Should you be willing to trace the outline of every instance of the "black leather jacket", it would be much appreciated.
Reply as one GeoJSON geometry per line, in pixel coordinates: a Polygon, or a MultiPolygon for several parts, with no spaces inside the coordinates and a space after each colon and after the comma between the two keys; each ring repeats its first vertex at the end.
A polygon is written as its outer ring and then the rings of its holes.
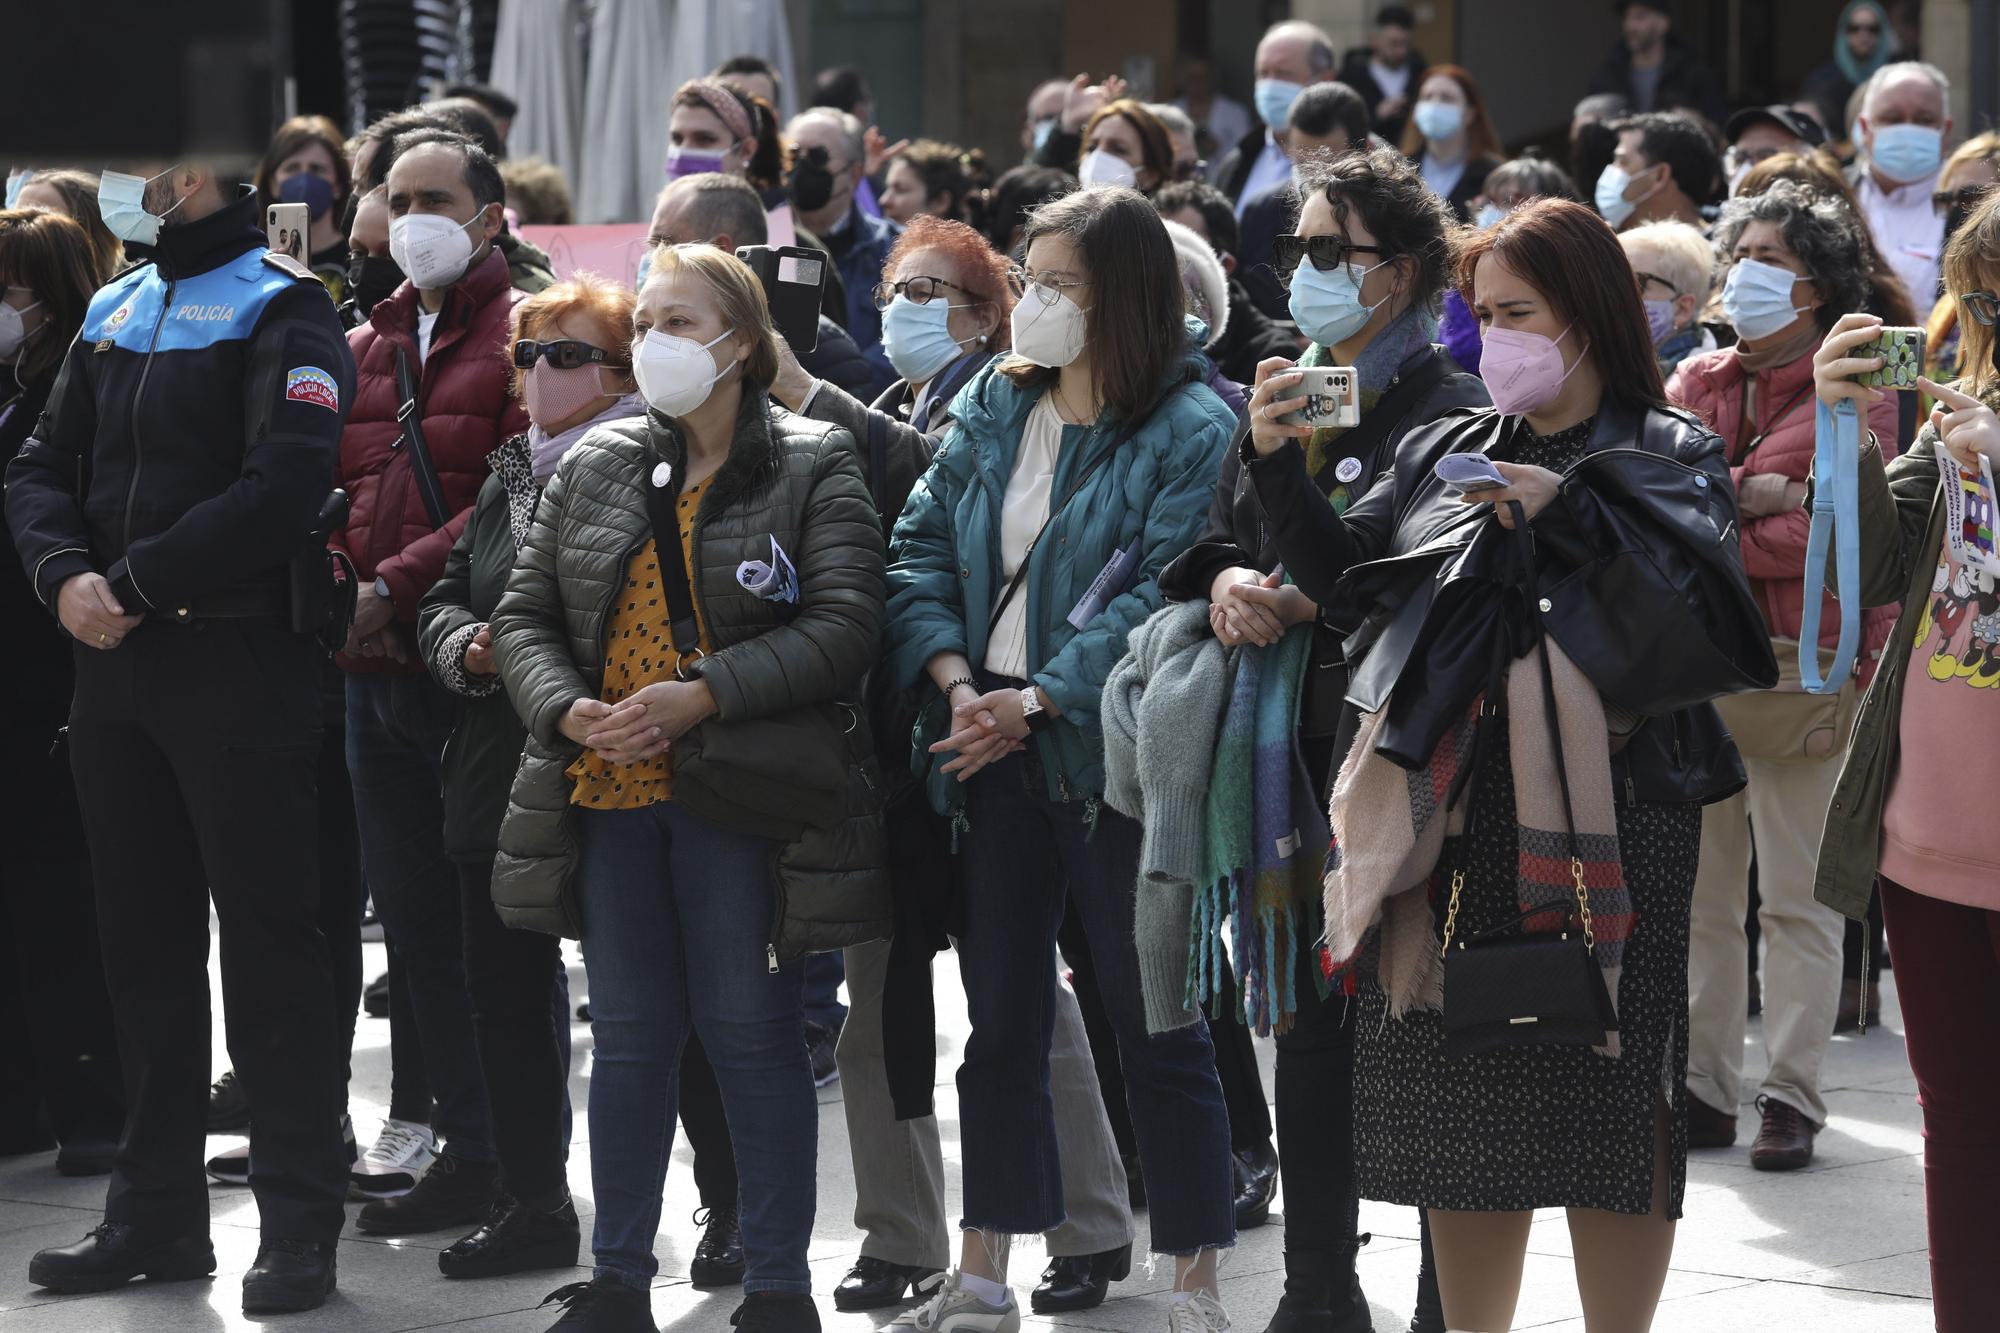
{"type": "MultiPolygon", "coordinates": [[[[1565,476],[1559,497],[1533,523],[1544,625],[1612,704],[1642,719],[1612,763],[1615,794],[1622,802],[1714,802],[1739,791],[1746,781],[1740,759],[1709,698],[1775,684],[1776,670],[1764,624],[1741,566],[1734,496],[1720,440],[1689,413],[1605,399],[1583,458],[1565,476]]],[[[1245,466],[1291,576],[1333,622],[1348,627],[1349,701],[1366,712],[1389,707],[1381,751],[1411,767],[1426,761],[1440,734],[1467,709],[1486,681],[1494,633],[1520,634],[1505,534],[1486,505],[1465,505],[1432,475],[1437,460],[1452,452],[1485,451],[1506,459],[1524,422],[1484,408],[1454,412],[1404,438],[1390,485],[1378,485],[1340,517],[1305,490],[1302,452],[1291,445],[1245,466]]]]}

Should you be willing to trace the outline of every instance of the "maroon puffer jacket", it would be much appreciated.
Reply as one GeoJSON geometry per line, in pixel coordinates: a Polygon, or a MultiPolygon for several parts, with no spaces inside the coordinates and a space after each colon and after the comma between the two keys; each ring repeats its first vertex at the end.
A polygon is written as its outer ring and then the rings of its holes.
{"type": "MultiPolygon", "coordinates": [[[[489,469],[485,459],[503,440],[528,428],[524,408],[512,395],[509,360],[512,308],[526,296],[511,287],[506,259],[494,249],[446,293],[417,382],[421,427],[452,518],[444,528],[434,530],[416,485],[396,414],[400,401],[395,372],[395,349],[400,347],[412,368],[417,369],[417,289],[408,282],[374,308],[369,321],[348,335],[357,368],[357,389],[341,442],[335,481],[350,497],[349,520],[331,544],[353,557],[363,582],[386,581],[407,643],[413,646],[419,601],[438,579],[489,469]]],[[[425,669],[414,650],[408,662],[341,655],[339,663],[349,671],[418,674],[425,669]]]]}

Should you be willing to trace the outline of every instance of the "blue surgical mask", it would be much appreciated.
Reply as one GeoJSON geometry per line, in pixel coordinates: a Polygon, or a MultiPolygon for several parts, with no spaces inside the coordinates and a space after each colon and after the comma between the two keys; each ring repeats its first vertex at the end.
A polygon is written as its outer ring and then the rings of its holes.
{"type": "Polygon", "coordinates": [[[1506,211],[1496,204],[1489,202],[1479,207],[1474,216],[1474,226],[1482,230],[1492,227],[1505,217],[1506,211]]]}
{"type": "Polygon", "coordinates": [[[1942,133],[1938,128],[1904,123],[1883,126],[1874,130],[1873,142],[1868,154],[1871,166],[1884,177],[1899,184],[1907,185],[1928,179],[1939,171],[1942,157],[1942,133]]]}
{"type": "Polygon", "coordinates": [[[1253,90],[1253,101],[1260,117],[1272,131],[1281,130],[1286,126],[1293,103],[1304,90],[1304,85],[1281,79],[1261,78],[1256,81],[1253,90]]]}
{"type": "Polygon", "coordinates": [[[1046,117],[1034,122],[1033,139],[1033,147],[1036,152],[1042,151],[1053,134],[1057,126],[1059,117],[1046,117]]]}
{"type": "Polygon", "coordinates": [[[185,201],[177,199],[165,214],[155,215],[144,208],[145,189],[154,181],[171,174],[179,168],[171,168],[150,178],[106,170],[101,173],[98,194],[99,212],[105,227],[124,242],[150,246],[156,243],[163,220],[185,201]]]}
{"type": "Polygon", "coordinates": [[[1450,139],[1461,131],[1464,123],[1464,108],[1457,104],[1438,101],[1423,101],[1416,105],[1413,115],[1416,126],[1427,140],[1434,142],[1450,139]]]}
{"type": "Polygon", "coordinates": [[[1633,215],[1639,204],[1658,190],[1649,190],[1637,200],[1627,199],[1625,195],[1632,181],[1632,176],[1614,162],[1606,165],[1599,177],[1594,190],[1594,201],[1599,213],[1614,230],[1619,229],[1633,215]]]}
{"type": "Polygon", "coordinates": [[[1723,313],[1742,340],[1758,341],[1769,337],[1790,325],[1805,308],[1793,307],[1792,292],[1799,276],[1782,267],[1745,257],[1733,265],[1726,279],[1722,299],[1723,313]]]}
{"type": "Polygon", "coordinates": [[[10,210],[15,208],[19,197],[31,173],[25,169],[13,171],[6,180],[4,207],[10,210]]]}
{"type": "MultiPolygon", "coordinates": [[[[936,297],[922,305],[912,301],[905,295],[899,293],[882,313],[881,322],[883,348],[892,366],[907,383],[918,384],[925,383],[961,355],[963,344],[951,336],[948,323],[951,311],[977,304],[973,302],[950,304],[936,297]]],[[[963,342],[979,342],[977,335],[963,342]]]]}
{"type": "Polygon", "coordinates": [[[1392,261],[1385,259],[1366,269],[1357,270],[1353,264],[1343,264],[1329,272],[1322,272],[1308,260],[1303,260],[1293,274],[1288,308],[1299,329],[1321,347],[1331,348],[1358,332],[1387,297],[1371,306],[1362,304],[1360,285],[1366,274],[1392,261]]]}

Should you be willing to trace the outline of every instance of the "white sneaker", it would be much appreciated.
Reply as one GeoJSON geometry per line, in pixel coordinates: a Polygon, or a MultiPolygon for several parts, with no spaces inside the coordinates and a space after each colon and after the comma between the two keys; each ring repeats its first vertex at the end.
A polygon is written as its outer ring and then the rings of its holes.
{"type": "MultiPolygon", "coordinates": [[[[229,1185],[245,1185],[249,1183],[250,1167],[250,1146],[247,1137],[243,1143],[208,1159],[204,1167],[211,1180],[218,1184],[229,1185]]],[[[342,1115],[342,1136],[350,1165],[356,1161],[356,1144],[351,1116],[342,1115]]]]}
{"type": "Polygon", "coordinates": [[[890,1327],[912,1328],[927,1333],[1019,1333],[1021,1326],[1018,1306],[1010,1288],[1005,1306],[994,1307],[961,1288],[959,1271],[954,1269],[947,1274],[935,1274],[917,1284],[919,1291],[935,1291],[924,1304],[901,1315],[890,1327]]]}
{"type": "Polygon", "coordinates": [[[1203,1292],[1196,1292],[1190,1301],[1170,1306],[1168,1333],[1223,1333],[1233,1326],[1224,1308],[1217,1299],[1203,1292]]]}
{"type": "Polygon", "coordinates": [[[376,1141],[354,1164],[350,1173],[350,1197],[366,1199],[383,1199],[403,1196],[413,1188],[435,1157],[435,1138],[430,1127],[390,1118],[385,1123],[376,1141]]]}

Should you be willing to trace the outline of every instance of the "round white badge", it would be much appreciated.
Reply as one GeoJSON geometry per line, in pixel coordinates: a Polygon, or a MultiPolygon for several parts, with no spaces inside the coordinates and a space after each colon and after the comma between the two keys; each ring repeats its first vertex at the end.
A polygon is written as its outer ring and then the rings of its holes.
{"type": "Polygon", "coordinates": [[[653,487],[657,489],[664,489],[670,484],[672,473],[671,465],[665,462],[660,462],[653,471],[651,479],[653,487]]]}
{"type": "Polygon", "coordinates": [[[1359,458],[1350,456],[1342,459],[1338,462],[1335,471],[1336,479],[1342,483],[1351,483],[1360,477],[1362,470],[1362,464],[1359,458]]]}

